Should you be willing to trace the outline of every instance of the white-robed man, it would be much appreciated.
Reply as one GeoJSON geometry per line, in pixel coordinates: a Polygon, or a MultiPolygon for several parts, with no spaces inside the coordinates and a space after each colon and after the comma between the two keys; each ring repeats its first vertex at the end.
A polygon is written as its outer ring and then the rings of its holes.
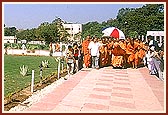
{"type": "Polygon", "coordinates": [[[97,38],[93,38],[93,41],[90,42],[88,48],[89,50],[90,48],[90,51],[92,59],[92,68],[94,68],[98,69],[99,67],[99,51],[100,43],[99,43],[97,38]]]}

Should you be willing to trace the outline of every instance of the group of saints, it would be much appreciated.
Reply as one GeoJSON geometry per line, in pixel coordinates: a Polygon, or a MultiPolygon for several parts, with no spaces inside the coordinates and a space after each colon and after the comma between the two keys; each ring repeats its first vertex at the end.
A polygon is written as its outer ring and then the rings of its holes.
{"type": "MultiPolygon", "coordinates": [[[[99,67],[111,66],[115,68],[116,67],[126,68],[127,67],[135,68],[137,69],[141,63],[148,50],[148,44],[147,44],[142,41],[138,39],[134,38],[118,39],[110,37],[104,37],[100,39],[98,38],[97,37],[97,42],[100,43],[99,52],[100,53],[99,58],[99,67]]],[[[84,57],[83,58],[83,64],[84,68],[88,68],[91,67],[91,54],[89,48],[88,49],[89,44],[92,40],[90,36],[87,36],[85,40],[82,43],[82,52],[84,57]]]]}

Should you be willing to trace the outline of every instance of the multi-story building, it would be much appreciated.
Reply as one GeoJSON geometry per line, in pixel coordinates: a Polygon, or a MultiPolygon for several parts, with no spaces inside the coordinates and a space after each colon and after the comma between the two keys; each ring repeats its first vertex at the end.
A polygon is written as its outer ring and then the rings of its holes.
{"type": "MultiPolygon", "coordinates": [[[[161,46],[164,41],[165,37],[164,39],[165,33],[164,31],[147,31],[147,35],[145,36],[153,36],[155,41],[157,41],[159,46],[161,46]]],[[[147,39],[147,38],[146,37],[146,39],[147,39]]]]}
{"type": "Polygon", "coordinates": [[[82,24],[63,24],[63,26],[65,29],[70,35],[68,39],[71,41],[73,41],[80,42],[81,38],[82,28],[82,24]]]}
{"type": "Polygon", "coordinates": [[[3,36],[4,40],[4,43],[16,43],[17,41],[17,40],[16,36],[3,36]]]}

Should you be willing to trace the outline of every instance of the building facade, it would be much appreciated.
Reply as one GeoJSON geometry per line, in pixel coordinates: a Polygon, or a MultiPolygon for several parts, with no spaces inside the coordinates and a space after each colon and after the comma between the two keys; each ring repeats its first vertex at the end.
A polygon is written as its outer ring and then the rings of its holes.
{"type": "Polygon", "coordinates": [[[162,45],[163,41],[164,43],[164,38],[165,34],[164,31],[147,31],[147,35],[145,36],[153,36],[155,41],[158,41],[159,45],[162,45]]]}
{"type": "Polygon", "coordinates": [[[3,36],[4,40],[4,43],[17,43],[17,39],[16,36],[3,36]]]}
{"type": "Polygon", "coordinates": [[[63,24],[63,26],[65,29],[70,35],[68,39],[71,41],[74,41],[79,42],[81,39],[82,28],[82,24],[63,24]]]}

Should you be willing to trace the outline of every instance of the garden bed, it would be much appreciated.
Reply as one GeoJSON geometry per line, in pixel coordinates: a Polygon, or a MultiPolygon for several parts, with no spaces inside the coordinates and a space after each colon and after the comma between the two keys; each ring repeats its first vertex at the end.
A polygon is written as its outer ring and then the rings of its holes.
{"type": "MultiPolygon", "coordinates": [[[[19,104],[20,104],[32,95],[31,91],[30,93],[30,87],[32,86],[28,86],[28,87],[22,90],[15,93],[11,96],[4,99],[4,111],[8,111],[12,108],[18,105],[19,104]]],[[[58,80],[57,76],[56,75],[52,75],[54,76],[49,77],[42,81],[42,83],[39,83],[35,84],[34,88],[34,92],[35,92],[42,89],[47,86],[51,84],[57,80],[58,80]]],[[[60,77],[65,77],[67,74],[67,72],[62,72],[64,73],[60,74],[60,77]]],[[[26,107],[26,104],[25,105],[26,107]]]]}
{"type": "MultiPolygon", "coordinates": [[[[58,63],[55,59],[55,57],[43,56],[20,56],[8,55],[4,55],[4,74],[3,78],[4,98],[4,110],[7,111],[11,108],[19,104],[32,95],[30,91],[31,80],[32,76],[32,70],[34,70],[34,92],[41,89],[57,80],[57,77],[58,63]],[[42,73],[42,81],[41,83],[40,72],[40,64],[41,62],[46,60],[49,61],[49,67],[47,68],[44,67],[42,73]],[[28,71],[25,77],[20,74],[20,67],[24,65],[27,66],[28,66],[28,71]]],[[[66,74],[66,65],[62,65],[65,69],[60,71],[63,73],[59,76],[65,76],[66,74]]]]}

